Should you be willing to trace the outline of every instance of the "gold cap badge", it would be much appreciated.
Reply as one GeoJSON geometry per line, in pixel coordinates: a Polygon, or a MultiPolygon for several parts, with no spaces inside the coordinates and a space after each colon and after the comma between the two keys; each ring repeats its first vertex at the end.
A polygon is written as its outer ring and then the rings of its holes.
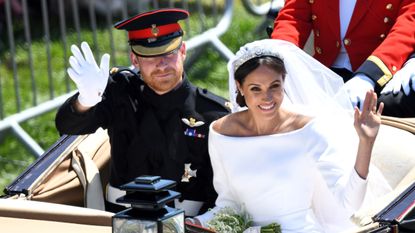
{"type": "Polygon", "coordinates": [[[157,34],[158,36],[159,30],[156,25],[157,24],[152,24],[151,26],[152,26],[151,32],[156,38],[157,34]]]}

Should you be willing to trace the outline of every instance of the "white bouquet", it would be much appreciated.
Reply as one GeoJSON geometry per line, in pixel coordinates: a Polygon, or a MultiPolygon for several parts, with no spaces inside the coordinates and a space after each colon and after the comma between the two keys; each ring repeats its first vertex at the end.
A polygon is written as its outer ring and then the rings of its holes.
{"type": "MultiPolygon", "coordinates": [[[[225,207],[218,211],[211,220],[206,223],[208,227],[216,232],[221,233],[243,233],[244,231],[252,226],[252,220],[250,216],[240,207],[241,211],[237,211],[229,207],[225,207]]],[[[266,226],[260,228],[260,233],[281,233],[281,229],[279,224],[273,223],[266,226]]]]}

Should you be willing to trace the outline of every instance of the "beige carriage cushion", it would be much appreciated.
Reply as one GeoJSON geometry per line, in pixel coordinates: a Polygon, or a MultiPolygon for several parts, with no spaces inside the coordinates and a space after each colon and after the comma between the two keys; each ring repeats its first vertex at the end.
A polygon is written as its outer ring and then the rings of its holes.
{"type": "Polygon", "coordinates": [[[351,229],[346,229],[340,233],[366,233],[371,232],[371,231],[379,228],[380,224],[376,222],[369,224],[365,226],[353,228],[351,229]]]}
{"type": "Polygon", "coordinates": [[[61,222],[42,220],[27,219],[21,218],[0,217],[0,224],[1,232],[14,233],[27,233],[31,232],[48,233],[57,233],[55,232],[64,233],[111,233],[113,229],[109,226],[100,226],[94,225],[80,224],[61,222]]]}
{"type": "MultiPolygon", "coordinates": [[[[84,196],[83,188],[77,176],[77,175],[71,167],[72,151],[70,151],[63,161],[56,167],[54,171],[45,178],[42,183],[33,190],[29,199],[40,201],[79,206],[83,206],[84,204],[83,196],[84,196]]],[[[106,131],[102,130],[98,130],[96,133],[89,135],[78,145],[81,150],[86,152],[93,160],[100,172],[100,177],[104,188],[108,182],[109,172],[110,150],[110,145],[106,131]],[[88,146],[83,146],[83,143],[88,144],[88,146]]]]}
{"type": "Polygon", "coordinates": [[[379,168],[392,188],[395,188],[403,179],[415,166],[415,135],[406,130],[398,129],[398,128],[386,125],[382,125],[381,127],[373,149],[372,162],[375,166],[379,168]]]}
{"type": "Polygon", "coordinates": [[[66,204],[76,206],[83,206],[83,189],[78,180],[76,174],[71,168],[71,158],[68,156],[42,183],[33,190],[32,194],[28,199],[34,200],[53,203],[66,204]]]}
{"type": "Polygon", "coordinates": [[[85,208],[59,204],[26,200],[18,199],[0,199],[0,217],[21,218],[39,220],[54,221],[71,223],[104,226],[111,226],[113,213],[109,212],[85,208]]]}
{"type": "Polygon", "coordinates": [[[406,175],[398,184],[395,189],[405,189],[410,186],[414,181],[415,183],[415,167],[411,169],[406,175]]]}

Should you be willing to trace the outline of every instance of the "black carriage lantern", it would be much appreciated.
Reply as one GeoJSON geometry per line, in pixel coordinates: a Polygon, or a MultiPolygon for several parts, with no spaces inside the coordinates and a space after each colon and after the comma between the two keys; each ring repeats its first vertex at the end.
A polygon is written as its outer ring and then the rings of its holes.
{"type": "Polygon", "coordinates": [[[171,180],[162,179],[158,176],[140,176],[131,182],[121,186],[120,189],[125,190],[127,194],[117,199],[117,202],[127,204],[131,204],[131,207],[114,215],[112,219],[112,233],[184,233],[184,212],[185,211],[169,207],[166,204],[180,197],[180,193],[168,189],[175,187],[176,182],[171,180]]]}

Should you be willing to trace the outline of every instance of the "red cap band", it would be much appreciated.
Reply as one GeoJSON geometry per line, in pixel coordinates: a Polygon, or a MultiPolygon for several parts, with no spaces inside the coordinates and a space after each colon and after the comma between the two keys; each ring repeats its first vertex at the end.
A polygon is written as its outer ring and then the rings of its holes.
{"type": "Polygon", "coordinates": [[[158,26],[155,25],[155,27],[138,30],[136,30],[128,31],[128,36],[130,40],[139,39],[145,39],[158,37],[170,34],[181,30],[180,24],[176,23],[172,23],[174,24],[169,24],[158,26]]]}

